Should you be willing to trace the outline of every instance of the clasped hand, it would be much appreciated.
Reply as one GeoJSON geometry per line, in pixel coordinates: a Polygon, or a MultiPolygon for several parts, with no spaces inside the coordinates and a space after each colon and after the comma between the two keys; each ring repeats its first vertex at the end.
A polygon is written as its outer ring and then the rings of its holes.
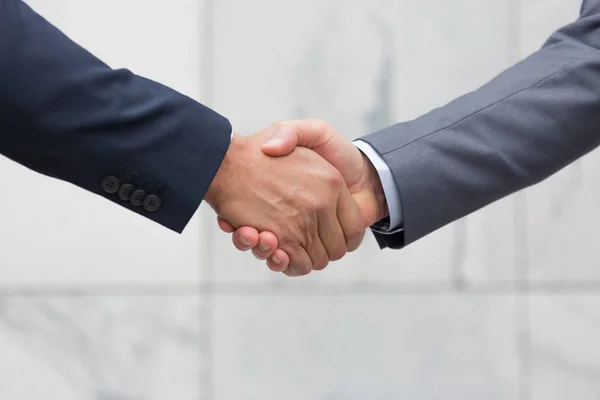
{"type": "Polygon", "coordinates": [[[240,250],[252,250],[257,258],[267,260],[268,267],[289,276],[305,275],[314,270],[321,270],[333,261],[358,248],[363,240],[366,228],[387,215],[385,199],[377,173],[370,163],[354,145],[347,141],[325,122],[317,120],[301,120],[275,124],[252,136],[246,137],[234,135],[228,151],[204,198],[218,215],[218,223],[222,230],[233,234],[234,245],[240,250]]]}

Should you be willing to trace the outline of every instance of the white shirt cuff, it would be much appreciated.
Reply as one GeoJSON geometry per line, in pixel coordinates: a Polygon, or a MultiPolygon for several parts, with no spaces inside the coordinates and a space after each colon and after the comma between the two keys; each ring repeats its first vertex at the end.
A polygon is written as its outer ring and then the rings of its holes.
{"type": "Polygon", "coordinates": [[[388,208],[389,214],[389,221],[385,220],[380,221],[371,227],[375,231],[384,234],[393,234],[402,231],[402,209],[399,192],[395,181],[389,167],[382,157],[376,152],[371,145],[361,140],[357,140],[352,143],[369,159],[377,171],[382,185],[388,208]]]}

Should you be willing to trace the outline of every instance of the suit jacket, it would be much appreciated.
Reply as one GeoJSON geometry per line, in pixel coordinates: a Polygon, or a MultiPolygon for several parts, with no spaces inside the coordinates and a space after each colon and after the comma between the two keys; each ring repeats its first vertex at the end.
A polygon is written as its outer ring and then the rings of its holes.
{"type": "Polygon", "coordinates": [[[193,100],[162,85],[123,69],[113,70],[72,41],[20,0],[0,0],[0,153],[38,172],[72,183],[153,220],[180,233],[197,209],[229,146],[232,127],[227,119],[193,100]]]}
{"type": "Polygon", "coordinates": [[[403,231],[389,235],[374,233],[381,247],[400,248],[507,195],[541,181],[598,146],[600,142],[600,0],[585,0],[582,5],[580,17],[574,22],[555,32],[540,50],[504,72],[479,89],[412,121],[401,123],[361,138],[373,147],[389,166],[396,182],[402,206],[403,231]]]}

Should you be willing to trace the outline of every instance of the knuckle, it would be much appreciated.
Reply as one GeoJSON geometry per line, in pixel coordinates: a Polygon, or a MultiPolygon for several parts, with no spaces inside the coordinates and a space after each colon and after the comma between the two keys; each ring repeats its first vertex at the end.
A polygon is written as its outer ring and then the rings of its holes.
{"type": "Polygon", "coordinates": [[[338,202],[339,193],[341,186],[343,183],[343,178],[340,183],[337,177],[331,177],[330,179],[328,176],[327,189],[325,190],[321,190],[315,193],[312,198],[315,205],[319,210],[326,208],[331,208],[333,204],[338,202]]]}
{"type": "Polygon", "coordinates": [[[255,248],[251,250],[255,258],[259,260],[266,260],[268,257],[261,251],[255,248]]]}
{"type": "Polygon", "coordinates": [[[328,266],[329,262],[329,260],[328,259],[324,259],[316,262],[316,263],[313,267],[314,270],[320,271],[324,269],[328,266]]]}
{"type": "Polygon", "coordinates": [[[367,228],[369,228],[365,224],[360,215],[353,219],[351,224],[345,224],[342,228],[347,241],[358,238],[364,235],[367,228]]]}
{"type": "MultiPolygon", "coordinates": [[[[296,201],[298,207],[309,206],[314,203],[317,198],[317,196],[314,192],[307,189],[308,190],[300,190],[295,193],[296,201]]],[[[296,213],[302,213],[297,209],[295,209],[296,213]]]]}
{"type": "Polygon", "coordinates": [[[307,219],[312,213],[316,211],[318,213],[325,211],[329,207],[329,202],[327,197],[321,193],[307,193],[303,196],[302,201],[305,207],[301,207],[307,211],[302,215],[303,219],[307,219]]]}
{"type": "Polygon", "coordinates": [[[352,252],[358,249],[361,245],[364,239],[364,238],[366,231],[360,231],[358,235],[354,237],[347,240],[347,250],[348,252],[352,252]]]}
{"type": "Polygon", "coordinates": [[[323,213],[324,212],[329,211],[330,206],[330,202],[326,199],[321,197],[322,198],[316,198],[313,202],[313,209],[319,213],[323,213]]]}
{"type": "Polygon", "coordinates": [[[307,266],[303,265],[301,266],[296,266],[296,267],[292,269],[293,276],[303,276],[308,275],[311,271],[311,270],[310,266],[307,266]]]}
{"type": "Polygon", "coordinates": [[[321,132],[328,129],[329,128],[329,124],[326,121],[322,119],[314,119],[313,122],[318,131],[322,131],[321,132]]]}
{"type": "Polygon", "coordinates": [[[363,236],[364,236],[366,228],[365,228],[363,224],[362,224],[351,231],[349,237],[352,239],[357,239],[362,237],[363,236]]]}
{"type": "Polygon", "coordinates": [[[346,255],[347,249],[345,245],[343,246],[338,246],[329,253],[329,257],[330,261],[337,261],[341,259],[346,255]]]}
{"type": "Polygon", "coordinates": [[[337,188],[341,188],[344,184],[345,183],[342,175],[338,170],[332,169],[327,175],[327,181],[330,186],[337,188]]]}
{"type": "Polygon", "coordinates": [[[277,130],[279,130],[283,128],[287,125],[287,122],[285,121],[278,121],[272,126],[277,130]]]}
{"type": "Polygon", "coordinates": [[[295,277],[296,275],[293,271],[292,269],[288,269],[282,273],[288,277],[295,277]]]}
{"type": "Polygon", "coordinates": [[[329,256],[326,248],[322,248],[312,254],[312,264],[311,269],[320,271],[327,267],[327,266],[329,262],[329,256]]]}

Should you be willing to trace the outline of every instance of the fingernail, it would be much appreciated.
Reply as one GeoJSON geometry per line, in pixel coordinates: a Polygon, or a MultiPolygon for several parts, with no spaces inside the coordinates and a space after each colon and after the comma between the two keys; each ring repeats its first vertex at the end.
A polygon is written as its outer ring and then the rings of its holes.
{"type": "Polygon", "coordinates": [[[240,237],[240,240],[243,245],[247,246],[251,246],[252,244],[245,239],[244,237],[240,237]]]}
{"type": "Polygon", "coordinates": [[[267,246],[262,244],[263,243],[259,243],[259,249],[262,251],[266,251],[270,250],[270,247],[267,246]]]}
{"type": "Polygon", "coordinates": [[[280,264],[281,262],[281,260],[275,256],[274,257],[273,255],[272,260],[275,264],[280,264]]]}
{"type": "Polygon", "coordinates": [[[265,146],[272,147],[276,147],[282,144],[282,140],[281,139],[273,138],[275,139],[271,139],[265,143],[265,146]]]}

